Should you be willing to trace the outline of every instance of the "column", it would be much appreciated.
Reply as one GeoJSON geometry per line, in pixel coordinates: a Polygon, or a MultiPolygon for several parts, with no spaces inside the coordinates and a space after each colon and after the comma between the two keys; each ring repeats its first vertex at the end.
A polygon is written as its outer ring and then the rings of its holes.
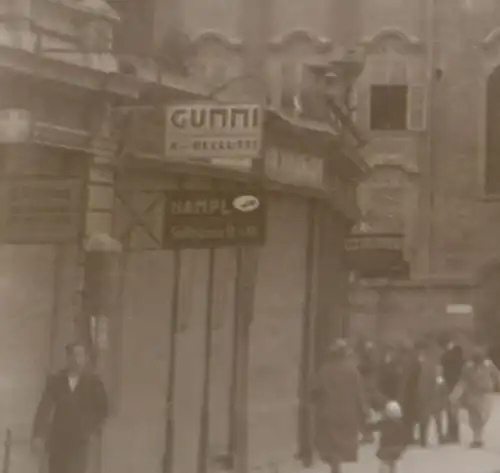
{"type": "MultiPolygon", "coordinates": [[[[122,266],[122,245],[112,237],[113,209],[115,196],[114,187],[114,170],[112,166],[111,156],[96,156],[90,160],[88,170],[87,203],[85,215],[85,235],[82,256],[82,292],[81,309],[75,321],[75,329],[77,337],[84,340],[91,349],[92,360],[105,385],[109,400],[111,416],[116,408],[121,362],[121,324],[120,309],[122,266]]],[[[101,472],[102,451],[107,443],[98,441],[91,453],[91,464],[90,473],[101,472]]]]}

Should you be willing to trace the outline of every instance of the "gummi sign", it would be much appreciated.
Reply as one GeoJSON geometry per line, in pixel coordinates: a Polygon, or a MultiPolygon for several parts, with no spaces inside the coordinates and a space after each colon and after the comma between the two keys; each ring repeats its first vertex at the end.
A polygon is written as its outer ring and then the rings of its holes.
{"type": "Polygon", "coordinates": [[[167,159],[187,160],[194,158],[230,158],[236,160],[243,158],[261,158],[263,110],[257,105],[239,104],[218,104],[206,103],[204,104],[191,104],[168,106],[166,113],[166,153],[167,159]]]}

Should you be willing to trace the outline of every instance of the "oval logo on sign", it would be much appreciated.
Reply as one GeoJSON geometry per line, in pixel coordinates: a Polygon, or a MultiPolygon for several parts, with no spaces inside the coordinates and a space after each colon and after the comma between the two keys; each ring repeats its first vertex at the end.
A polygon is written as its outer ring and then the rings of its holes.
{"type": "Polygon", "coordinates": [[[238,210],[242,212],[251,212],[255,210],[260,206],[260,202],[255,196],[249,195],[244,195],[238,197],[233,200],[233,207],[238,210]]]}

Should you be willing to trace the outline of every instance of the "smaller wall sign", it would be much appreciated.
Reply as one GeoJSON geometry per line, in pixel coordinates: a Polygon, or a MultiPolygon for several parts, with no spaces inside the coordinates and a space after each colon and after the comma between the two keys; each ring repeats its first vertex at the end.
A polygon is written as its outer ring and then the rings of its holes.
{"type": "Polygon", "coordinates": [[[265,154],[265,166],[266,176],[274,180],[287,184],[320,188],[324,188],[325,163],[323,158],[309,155],[293,151],[275,148],[269,148],[265,154]]]}
{"type": "Polygon", "coordinates": [[[10,178],[3,180],[0,184],[3,193],[4,217],[2,232],[2,238],[6,241],[12,243],[58,243],[76,241],[79,237],[81,229],[82,211],[82,182],[77,179],[67,179],[51,178],[43,179],[21,178],[10,178]]]}
{"type": "Polygon", "coordinates": [[[258,246],[264,244],[265,239],[267,212],[267,204],[266,197],[262,191],[246,191],[242,192],[213,190],[199,191],[169,191],[166,197],[165,234],[164,243],[167,248],[213,248],[229,246],[258,246]]]}
{"type": "Polygon", "coordinates": [[[403,250],[403,239],[399,236],[378,236],[364,235],[359,237],[353,236],[349,237],[346,242],[346,250],[350,251],[359,250],[403,250]]]}
{"type": "Polygon", "coordinates": [[[472,305],[468,304],[448,304],[446,308],[446,313],[450,315],[472,315],[473,313],[473,309],[472,305]]]}

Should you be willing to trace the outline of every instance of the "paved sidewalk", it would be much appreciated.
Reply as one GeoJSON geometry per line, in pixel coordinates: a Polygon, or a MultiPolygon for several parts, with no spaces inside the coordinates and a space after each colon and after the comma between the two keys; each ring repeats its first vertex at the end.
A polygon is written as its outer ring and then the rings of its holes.
{"type": "MultiPolygon", "coordinates": [[[[459,446],[437,446],[434,441],[428,449],[410,448],[400,463],[399,473],[500,473],[500,395],[496,400],[496,404],[494,414],[489,424],[486,439],[486,447],[482,450],[472,450],[468,448],[470,437],[465,412],[462,416],[463,432],[463,444],[459,446]]],[[[344,473],[370,473],[379,471],[374,446],[363,446],[360,452],[360,460],[357,464],[345,465],[344,473]]],[[[323,465],[319,465],[312,469],[304,470],[304,473],[330,473],[323,465]]]]}

